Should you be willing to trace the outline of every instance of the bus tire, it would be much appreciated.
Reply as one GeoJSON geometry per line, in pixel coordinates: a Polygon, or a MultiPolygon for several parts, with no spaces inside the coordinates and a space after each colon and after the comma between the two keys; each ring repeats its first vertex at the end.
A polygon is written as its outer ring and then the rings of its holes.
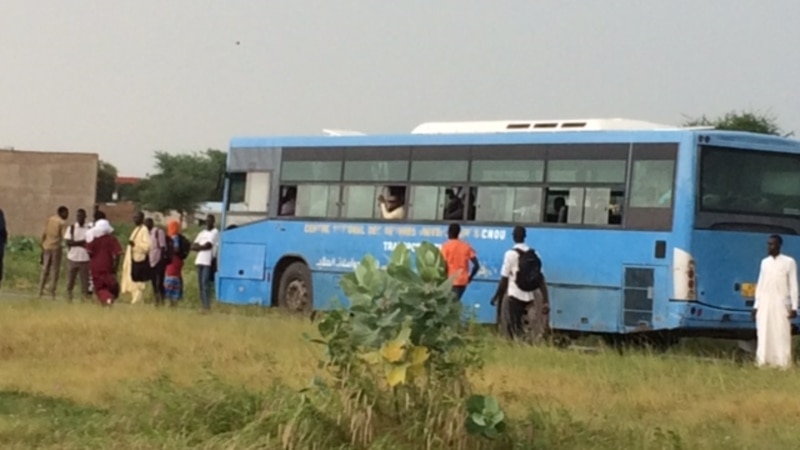
{"type": "Polygon", "coordinates": [[[313,295],[311,277],[311,273],[308,267],[302,262],[293,262],[282,273],[279,281],[278,294],[278,306],[286,311],[294,313],[309,314],[313,311],[313,295]]]}

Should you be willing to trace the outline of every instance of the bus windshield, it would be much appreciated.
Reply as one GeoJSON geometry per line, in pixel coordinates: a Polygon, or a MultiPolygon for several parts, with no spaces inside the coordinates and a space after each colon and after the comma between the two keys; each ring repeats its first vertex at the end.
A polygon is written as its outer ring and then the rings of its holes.
{"type": "Polygon", "coordinates": [[[701,150],[701,210],[713,212],[766,216],[800,216],[800,155],[747,150],[710,146],[703,146],[701,150]]]}

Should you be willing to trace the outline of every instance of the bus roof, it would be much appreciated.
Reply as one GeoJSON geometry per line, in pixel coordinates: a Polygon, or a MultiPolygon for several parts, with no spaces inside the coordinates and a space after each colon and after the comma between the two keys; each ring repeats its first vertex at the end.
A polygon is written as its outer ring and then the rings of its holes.
{"type": "Polygon", "coordinates": [[[242,137],[233,137],[230,142],[230,148],[311,147],[373,146],[473,145],[591,143],[652,142],[675,143],[699,135],[703,136],[703,143],[710,145],[728,145],[736,147],[751,147],[800,153],[800,141],[782,137],[746,132],[715,130],[709,127],[679,127],[629,119],[587,119],[583,120],[454,122],[430,122],[419,125],[409,134],[381,134],[369,135],[357,132],[338,130],[325,130],[326,135],[242,137]]]}
{"type": "Polygon", "coordinates": [[[676,126],[654,123],[645,121],[620,118],[603,119],[598,117],[593,119],[545,120],[512,120],[490,121],[440,122],[429,122],[421,124],[412,130],[412,134],[440,134],[473,133],[544,132],[619,130],[647,130],[676,129],[676,126]]]}

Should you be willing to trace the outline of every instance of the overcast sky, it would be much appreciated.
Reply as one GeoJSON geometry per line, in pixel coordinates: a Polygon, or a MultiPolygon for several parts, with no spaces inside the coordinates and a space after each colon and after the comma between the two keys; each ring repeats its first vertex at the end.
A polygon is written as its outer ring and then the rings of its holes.
{"type": "Polygon", "coordinates": [[[320,134],[322,128],[341,128],[373,133],[409,131],[420,122],[437,120],[548,119],[600,117],[624,117],[676,124],[686,115],[719,114],[731,109],[771,110],[786,131],[800,130],[800,0],[515,0],[405,0],[399,1],[313,0],[0,0],[0,148],[95,152],[118,167],[122,175],[143,175],[152,169],[152,153],[157,150],[179,152],[226,147],[232,135],[320,134]]]}

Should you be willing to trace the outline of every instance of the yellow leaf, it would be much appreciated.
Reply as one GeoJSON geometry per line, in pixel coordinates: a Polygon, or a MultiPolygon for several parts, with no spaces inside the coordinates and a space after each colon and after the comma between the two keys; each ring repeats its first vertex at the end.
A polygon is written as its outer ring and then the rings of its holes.
{"type": "Polygon", "coordinates": [[[386,381],[390,387],[394,387],[400,384],[404,384],[406,380],[407,369],[408,365],[403,363],[402,365],[398,365],[387,367],[386,372],[386,381]]]}
{"type": "Polygon", "coordinates": [[[404,355],[404,351],[403,349],[404,341],[393,340],[385,343],[381,349],[380,353],[383,358],[387,361],[392,363],[400,361],[404,355]]]}
{"type": "Polygon", "coordinates": [[[410,364],[414,366],[420,366],[424,364],[427,360],[429,356],[429,352],[427,348],[423,346],[419,346],[411,349],[410,354],[410,364]]]}
{"type": "Polygon", "coordinates": [[[358,356],[360,359],[372,365],[379,364],[381,361],[381,354],[378,352],[368,352],[370,353],[365,353],[358,356]]]}

